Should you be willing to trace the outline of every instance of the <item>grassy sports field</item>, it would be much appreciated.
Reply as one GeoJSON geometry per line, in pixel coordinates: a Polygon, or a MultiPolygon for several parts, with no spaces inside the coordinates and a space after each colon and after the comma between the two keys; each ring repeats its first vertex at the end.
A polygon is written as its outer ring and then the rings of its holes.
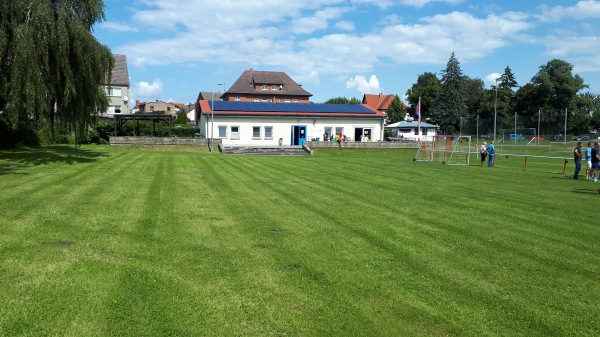
{"type": "Polygon", "coordinates": [[[498,156],[496,169],[482,168],[474,156],[470,166],[451,166],[412,161],[415,150],[316,150],[312,157],[226,156],[193,149],[120,148],[89,146],[77,150],[69,146],[0,151],[0,336],[8,336],[558,336],[600,336],[600,260],[599,183],[570,180],[572,161],[565,176],[562,160],[533,158],[524,172],[522,158],[498,156]]]}

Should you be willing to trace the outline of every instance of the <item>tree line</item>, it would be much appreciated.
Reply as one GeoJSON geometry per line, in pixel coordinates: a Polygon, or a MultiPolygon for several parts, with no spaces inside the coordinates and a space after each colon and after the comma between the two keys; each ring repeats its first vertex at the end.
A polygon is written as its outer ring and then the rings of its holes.
{"type": "Polygon", "coordinates": [[[443,133],[450,134],[459,132],[472,133],[478,119],[494,119],[496,113],[497,125],[513,125],[515,114],[520,115],[517,128],[537,128],[539,124],[545,133],[561,133],[564,129],[565,111],[567,115],[567,132],[575,134],[587,133],[590,129],[600,128],[600,113],[596,114],[600,109],[600,96],[583,90],[589,87],[578,74],[573,74],[573,66],[564,60],[554,59],[539,67],[539,71],[533,76],[530,82],[523,85],[518,84],[510,67],[506,66],[504,71],[490,88],[485,88],[483,80],[463,75],[459,62],[453,52],[445,68],[441,73],[441,79],[435,73],[427,72],[419,75],[416,82],[406,92],[407,99],[410,104],[409,113],[414,114],[417,103],[421,99],[421,112],[424,116],[440,126],[443,133]],[[471,130],[465,130],[464,125],[471,126],[471,130]]]}

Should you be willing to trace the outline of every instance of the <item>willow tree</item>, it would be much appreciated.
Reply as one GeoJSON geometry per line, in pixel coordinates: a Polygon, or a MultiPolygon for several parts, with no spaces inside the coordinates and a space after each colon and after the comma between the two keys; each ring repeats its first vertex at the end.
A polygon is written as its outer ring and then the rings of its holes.
{"type": "Polygon", "coordinates": [[[0,111],[14,126],[20,122],[33,119],[40,125],[47,124],[53,136],[58,126],[75,133],[76,142],[80,142],[84,137],[86,129],[95,119],[99,112],[106,110],[108,101],[101,85],[109,82],[114,61],[111,51],[105,46],[98,42],[92,34],[93,25],[104,20],[104,5],[102,0],[16,0],[12,1],[0,1],[0,111]]]}

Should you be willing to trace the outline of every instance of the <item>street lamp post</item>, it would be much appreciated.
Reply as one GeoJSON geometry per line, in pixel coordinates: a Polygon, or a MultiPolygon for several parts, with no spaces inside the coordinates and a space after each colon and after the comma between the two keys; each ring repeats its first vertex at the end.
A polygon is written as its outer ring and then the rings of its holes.
{"type": "Polygon", "coordinates": [[[214,95],[215,91],[214,89],[218,86],[224,85],[221,83],[217,83],[213,89],[211,97],[211,125],[210,132],[211,136],[210,145],[210,151],[213,152],[214,136],[214,95]]]}
{"type": "Polygon", "coordinates": [[[495,143],[496,139],[496,134],[497,116],[497,106],[498,88],[498,82],[499,78],[496,78],[495,83],[496,83],[495,87],[495,91],[494,110],[494,136],[493,138],[495,143]]]}

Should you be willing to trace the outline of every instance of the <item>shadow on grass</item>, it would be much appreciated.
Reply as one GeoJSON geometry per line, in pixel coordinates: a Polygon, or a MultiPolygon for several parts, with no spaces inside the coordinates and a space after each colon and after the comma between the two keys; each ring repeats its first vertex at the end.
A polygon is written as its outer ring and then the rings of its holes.
{"type": "Polygon", "coordinates": [[[572,190],[572,193],[587,194],[592,194],[596,195],[600,193],[597,188],[598,187],[600,187],[600,185],[594,185],[590,187],[592,188],[588,188],[584,189],[583,188],[577,189],[572,190]]]}
{"type": "Polygon", "coordinates": [[[96,161],[100,157],[107,157],[109,154],[83,149],[79,149],[75,147],[66,145],[64,146],[51,146],[36,148],[30,148],[26,147],[14,149],[4,150],[0,150],[0,175],[17,174],[26,174],[18,171],[21,169],[30,166],[45,165],[55,163],[75,164],[78,163],[88,163],[96,161]]]}

